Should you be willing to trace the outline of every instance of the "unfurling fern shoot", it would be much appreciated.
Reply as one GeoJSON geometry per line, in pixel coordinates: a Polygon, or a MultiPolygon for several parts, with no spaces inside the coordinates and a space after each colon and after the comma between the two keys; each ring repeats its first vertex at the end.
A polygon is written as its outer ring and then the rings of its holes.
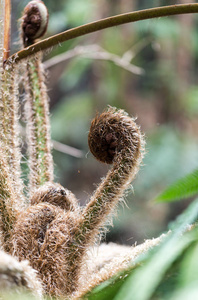
{"type": "Polygon", "coordinates": [[[84,209],[81,212],[74,196],[59,185],[55,184],[47,184],[40,188],[33,196],[31,201],[32,205],[23,213],[20,216],[13,231],[12,248],[13,254],[17,256],[20,260],[28,259],[32,267],[37,270],[41,280],[44,284],[45,291],[51,295],[68,296],[76,292],[77,288],[81,283],[83,271],[87,266],[86,257],[87,252],[96,240],[99,233],[99,229],[104,227],[106,220],[113,211],[124,192],[134,178],[141,162],[144,149],[144,138],[135,122],[123,111],[110,108],[108,110],[95,118],[92,122],[89,137],[89,144],[92,153],[101,161],[113,164],[112,168],[97,189],[84,209]],[[63,199],[65,202],[65,208],[63,205],[63,199]]]}
{"type": "Polygon", "coordinates": [[[42,37],[45,33],[47,29],[49,16],[48,11],[45,5],[42,1],[37,0],[35,1],[30,1],[25,8],[24,11],[22,19],[22,36],[23,42],[25,47],[29,45],[32,45],[36,40],[37,39],[42,37]]]}
{"type": "MultiPolygon", "coordinates": [[[[27,139],[28,143],[29,165],[30,172],[29,173],[29,194],[31,197],[37,188],[47,182],[53,182],[53,162],[51,152],[49,110],[48,98],[46,89],[44,72],[42,62],[42,54],[40,53],[27,59],[26,65],[27,75],[25,86],[26,92],[26,108],[25,113],[27,121],[27,139]]],[[[24,10],[21,27],[22,36],[24,47],[32,44],[45,33],[48,23],[48,12],[46,7],[42,1],[30,1],[24,10]]]]}

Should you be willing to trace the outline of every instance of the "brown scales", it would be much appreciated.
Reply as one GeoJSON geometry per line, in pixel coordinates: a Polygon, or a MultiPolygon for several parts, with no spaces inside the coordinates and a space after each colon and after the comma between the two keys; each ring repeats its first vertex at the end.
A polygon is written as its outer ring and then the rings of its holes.
{"type": "MultiPolygon", "coordinates": [[[[112,113],[115,113],[113,117],[109,115],[109,112],[105,112],[98,116],[92,121],[90,130],[88,138],[88,142],[91,153],[100,161],[108,164],[112,164],[116,155],[117,154],[127,147],[129,143],[129,139],[125,135],[123,131],[122,124],[122,120],[118,118],[120,117],[118,113],[117,115],[112,109],[112,113]]],[[[133,135],[134,152],[137,147],[138,146],[134,144],[140,142],[133,135]]]]}
{"type": "MultiPolygon", "coordinates": [[[[73,194],[62,187],[58,184],[52,183],[47,183],[39,188],[32,197],[31,202],[31,206],[19,216],[14,227],[11,242],[12,246],[11,253],[16,256],[21,260],[27,259],[30,263],[32,267],[38,271],[38,275],[44,285],[45,292],[51,295],[62,296],[70,296],[77,291],[82,279],[83,270],[85,270],[87,265],[86,257],[88,249],[93,245],[99,233],[99,229],[104,227],[107,217],[114,209],[124,191],[137,172],[142,156],[142,148],[143,142],[141,134],[138,127],[133,120],[121,111],[117,111],[110,107],[108,110],[96,118],[92,123],[89,135],[89,144],[91,139],[93,144],[99,145],[98,141],[99,137],[98,130],[102,135],[102,140],[105,136],[105,141],[114,152],[113,162],[113,166],[84,209],[80,212],[77,202],[73,194]],[[97,136],[95,142],[93,136],[97,136]],[[127,144],[127,149],[123,148],[127,144]]],[[[105,147],[102,143],[101,148],[105,147]]]]}
{"type": "Polygon", "coordinates": [[[30,207],[21,215],[14,229],[12,243],[13,247],[12,250],[12,254],[16,256],[21,260],[27,259],[33,268],[38,271],[38,274],[44,285],[45,292],[54,295],[63,295],[71,292],[71,286],[69,290],[66,284],[68,275],[67,270],[67,263],[65,260],[67,245],[68,241],[71,240],[70,234],[71,228],[74,228],[75,220],[76,215],[68,212],[65,212],[61,209],[53,205],[46,203],[42,203],[30,207]]]}
{"type": "Polygon", "coordinates": [[[27,11],[26,15],[24,16],[23,23],[23,27],[22,25],[23,31],[23,35],[24,37],[28,37],[31,41],[34,37],[39,28],[41,24],[41,19],[39,11],[36,5],[32,5],[31,11],[27,11]]]}
{"type": "Polygon", "coordinates": [[[25,7],[22,19],[23,20],[22,25],[22,37],[24,45],[27,46],[32,44],[35,42],[35,38],[39,38],[44,35],[47,29],[48,21],[48,14],[47,17],[46,24],[43,24],[43,20],[42,15],[39,4],[45,4],[41,1],[38,0],[34,1],[30,1],[28,5],[25,7]],[[39,31],[39,36],[38,34],[39,31]]]}
{"type": "Polygon", "coordinates": [[[50,182],[40,187],[33,195],[31,199],[31,205],[37,204],[43,202],[47,202],[54,205],[59,207],[65,210],[70,210],[72,211],[76,209],[77,211],[77,200],[73,194],[68,190],[64,188],[59,184],[57,183],[52,183],[50,182]]]}

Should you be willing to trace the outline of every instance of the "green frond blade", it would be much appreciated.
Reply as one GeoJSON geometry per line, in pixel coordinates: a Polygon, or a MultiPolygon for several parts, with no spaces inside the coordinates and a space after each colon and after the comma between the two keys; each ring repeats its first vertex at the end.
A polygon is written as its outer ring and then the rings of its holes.
{"type": "Polygon", "coordinates": [[[173,264],[185,250],[193,243],[198,239],[197,233],[198,229],[192,230],[187,234],[183,234],[187,229],[189,225],[197,221],[198,217],[198,198],[196,198],[180,216],[172,224],[172,233],[164,241],[161,246],[156,249],[156,250],[147,262],[140,268],[130,276],[120,290],[115,300],[118,300],[121,295],[123,295],[123,300],[128,300],[132,294],[133,296],[133,300],[149,300],[164,277],[173,264]]]}
{"type": "MultiPolygon", "coordinates": [[[[191,246],[198,243],[198,228],[193,228],[189,226],[198,220],[198,199],[197,197],[188,207],[171,225],[172,232],[166,236],[161,245],[154,248],[150,251],[140,256],[132,262],[135,269],[128,269],[125,274],[125,279],[123,276],[119,277],[121,274],[103,283],[94,289],[88,294],[85,295],[85,299],[95,299],[100,300],[104,299],[123,300],[150,300],[152,296],[159,288],[161,293],[167,293],[167,285],[175,284],[174,271],[174,263],[178,262],[178,268],[180,268],[181,262],[179,259],[183,254],[188,254],[191,246]],[[166,286],[165,291],[163,290],[164,286],[164,281],[166,286]],[[189,229],[189,232],[183,233],[189,229]]],[[[173,291],[171,291],[171,297],[173,291]]]]}
{"type": "Polygon", "coordinates": [[[156,202],[169,202],[178,201],[195,195],[198,194],[198,168],[191,173],[180,179],[175,182],[166,189],[158,196],[153,200],[156,202]]]}
{"type": "Polygon", "coordinates": [[[135,272],[128,278],[126,282],[119,291],[117,295],[113,300],[119,300],[122,294],[122,300],[130,300],[133,294],[133,300],[149,300],[152,296],[163,279],[167,271],[171,268],[173,264],[189,246],[197,240],[197,229],[187,233],[182,236],[178,236],[173,235],[166,243],[162,245],[146,263],[142,268],[138,268],[136,272],[135,272]]]}
{"type": "Polygon", "coordinates": [[[126,280],[127,276],[131,273],[130,272],[129,270],[122,273],[118,276],[111,278],[108,280],[102,283],[87,294],[85,296],[83,299],[96,300],[105,300],[114,299],[114,298],[118,292],[122,285],[126,280]]]}
{"type": "Polygon", "coordinates": [[[197,243],[191,245],[188,250],[189,251],[185,251],[184,255],[182,259],[183,260],[179,260],[179,266],[177,275],[178,279],[177,281],[177,285],[170,298],[168,299],[173,300],[195,299],[198,299],[198,284],[197,286],[198,280],[198,242],[195,242],[197,243]]]}
{"type": "Polygon", "coordinates": [[[198,299],[198,288],[197,283],[192,283],[192,284],[187,286],[187,287],[182,288],[176,291],[174,295],[170,298],[168,299],[173,300],[179,300],[194,299],[198,299]]]}

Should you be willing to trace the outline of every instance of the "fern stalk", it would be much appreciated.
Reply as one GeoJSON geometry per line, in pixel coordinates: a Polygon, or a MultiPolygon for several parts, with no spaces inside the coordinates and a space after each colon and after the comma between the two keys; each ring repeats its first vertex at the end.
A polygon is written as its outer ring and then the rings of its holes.
{"type": "MultiPolygon", "coordinates": [[[[44,69],[42,63],[42,54],[40,53],[27,59],[26,64],[26,74],[27,72],[25,87],[27,96],[26,99],[26,107],[25,111],[27,123],[27,136],[29,160],[29,194],[31,197],[37,188],[47,182],[53,182],[53,161],[51,153],[50,130],[49,109],[47,92],[45,82],[44,69]]],[[[35,40],[41,37],[46,31],[48,23],[48,10],[42,1],[30,1],[24,9],[21,24],[21,36],[23,40],[23,46],[34,44],[35,40]]]]}
{"type": "Polygon", "coordinates": [[[110,107],[107,112],[105,112],[95,118],[92,122],[88,138],[90,151],[98,160],[109,164],[113,164],[106,177],[101,183],[91,198],[90,201],[83,210],[78,222],[78,228],[74,228],[74,235],[72,241],[68,247],[68,273],[71,274],[68,278],[68,289],[75,289],[74,282],[77,282],[78,274],[82,264],[82,258],[83,258],[87,248],[94,243],[96,237],[108,218],[110,214],[114,211],[116,206],[123,196],[124,192],[136,175],[143,157],[144,149],[144,138],[139,128],[132,119],[121,110],[116,111],[115,109],[110,107]]]}
{"type": "Polygon", "coordinates": [[[15,209],[20,210],[24,206],[23,189],[23,184],[21,178],[21,174],[20,163],[21,155],[19,145],[18,113],[18,102],[17,95],[18,97],[17,78],[17,67],[11,66],[13,67],[7,66],[3,69],[3,63],[9,55],[10,31],[10,13],[11,5],[10,0],[1,1],[0,6],[0,21],[1,19],[0,28],[0,49],[1,47],[0,62],[1,65],[0,70],[0,119],[1,119],[0,126],[0,137],[2,144],[3,149],[6,156],[6,161],[7,167],[9,171],[10,177],[11,182],[13,182],[13,187],[14,196],[17,200],[15,209]]]}
{"type": "Polygon", "coordinates": [[[6,154],[7,162],[11,179],[13,182],[15,193],[15,195],[18,200],[17,206],[19,210],[23,209],[24,205],[23,187],[23,183],[21,177],[21,169],[20,165],[21,157],[20,145],[19,130],[18,121],[19,117],[18,112],[19,108],[18,99],[17,76],[18,72],[17,67],[11,67],[13,68],[6,67],[3,72],[2,77],[1,97],[0,104],[0,116],[1,120],[0,129],[1,129],[0,136],[4,150],[6,154]]]}
{"type": "Polygon", "coordinates": [[[41,56],[39,53],[37,56],[30,58],[27,62],[27,75],[26,88],[27,92],[26,113],[26,118],[28,121],[27,130],[27,134],[29,153],[29,166],[30,170],[29,177],[29,188],[30,196],[34,192],[36,188],[48,181],[53,181],[53,162],[51,152],[50,133],[49,110],[48,103],[48,99],[44,79],[43,66],[41,62],[41,56]]]}
{"type": "Polygon", "coordinates": [[[16,196],[15,192],[13,188],[13,182],[11,178],[10,177],[9,170],[7,162],[6,155],[2,148],[3,148],[1,144],[0,147],[0,180],[0,208],[1,212],[0,221],[1,236],[2,242],[2,246],[3,244],[6,251],[8,246],[9,248],[9,240],[13,226],[13,224],[16,220],[17,212],[17,208],[18,200],[16,196]]]}

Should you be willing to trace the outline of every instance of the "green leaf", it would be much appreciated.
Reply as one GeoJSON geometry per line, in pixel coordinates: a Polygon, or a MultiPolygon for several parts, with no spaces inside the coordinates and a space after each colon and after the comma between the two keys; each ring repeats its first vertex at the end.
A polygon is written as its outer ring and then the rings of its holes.
{"type": "Polygon", "coordinates": [[[133,294],[133,300],[149,300],[161,281],[163,280],[165,274],[173,264],[186,248],[190,246],[194,241],[197,241],[198,235],[198,228],[188,233],[183,235],[183,232],[187,229],[189,225],[197,221],[198,215],[198,197],[189,206],[171,225],[173,231],[164,241],[160,247],[156,247],[156,251],[152,254],[150,258],[142,267],[137,269],[126,281],[126,282],[121,288],[117,296],[114,300],[118,300],[123,294],[122,300],[130,300],[133,294]]]}
{"type": "Polygon", "coordinates": [[[179,279],[179,288],[187,287],[187,286],[192,284],[193,283],[198,284],[198,243],[194,244],[185,255],[182,261],[180,266],[179,279]]]}
{"type": "Polygon", "coordinates": [[[127,280],[122,286],[114,300],[131,300],[133,297],[133,300],[149,300],[164,277],[166,273],[172,265],[183,252],[186,248],[190,246],[193,242],[197,240],[198,234],[198,230],[196,229],[181,236],[177,234],[172,234],[168,240],[156,251],[151,258],[143,267],[136,270],[127,280]]]}
{"type": "Polygon", "coordinates": [[[176,234],[180,234],[187,229],[188,225],[191,224],[192,224],[198,220],[198,198],[196,198],[187,208],[184,212],[177,217],[175,221],[172,221],[169,225],[169,229],[176,232],[174,233],[176,234]]]}
{"type": "Polygon", "coordinates": [[[178,180],[166,189],[158,196],[154,199],[154,201],[159,202],[171,202],[176,201],[187,198],[194,195],[198,194],[198,169],[197,169],[193,171],[193,172],[178,180]]]}
{"type": "Polygon", "coordinates": [[[186,287],[180,289],[175,292],[171,298],[168,299],[172,300],[191,300],[191,299],[193,300],[198,299],[198,287],[197,283],[192,283],[194,284],[191,284],[186,287]]]}
{"type": "Polygon", "coordinates": [[[125,281],[130,271],[129,270],[119,274],[118,276],[115,276],[106,281],[102,283],[91,291],[90,293],[86,294],[84,299],[95,300],[106,300],[113,299],[118,292],[120,288],[125,281]]]}
{"type": "Polygon", "coordinates": [[[189,224],[194,223],[198,218],[198,197],[189,206],[171,225],[172,233],[165,238],[162,244],[154,248],[143,255],[141,255],[133,262],[134,269],[129,269],[113,278],[104,282],[87,294],[86,294],[84,299],[104,300],[108,299],[121,300],[126,300],[130,299],[137,300],[148,300],[156,290],[160,283],[164,280],[165,274],[169,271],[173,264],[190,245],[195,241],[197,242],[198,236],[198,230],[197,228],[185,234],[183,234],[188,228],[189,224]],[[122,276],[126,274],[126,278],[122,276]]]}

